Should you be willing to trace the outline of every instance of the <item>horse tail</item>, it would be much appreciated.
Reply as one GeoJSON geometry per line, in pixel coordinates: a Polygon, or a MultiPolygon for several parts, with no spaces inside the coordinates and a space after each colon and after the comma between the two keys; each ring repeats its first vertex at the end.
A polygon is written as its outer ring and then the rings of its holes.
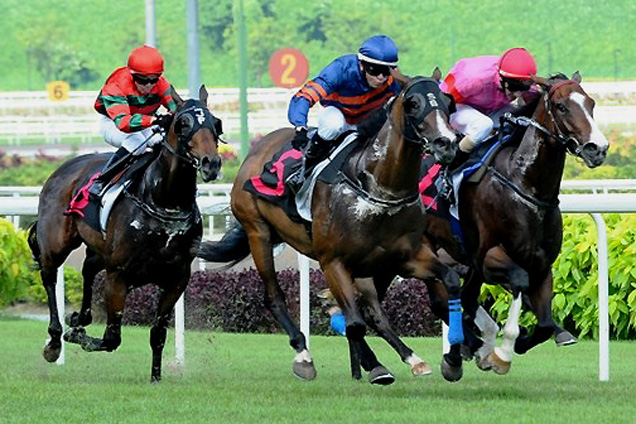
{"type": "Polygon", "coordinates": [[[233,262],[227,267],[230,267],[241,260],[247,257],[250,253],[250,251],[247,234],[241,224],[236,222],[229,231],[225,233],[221,240],[217,242],[205,242],[201,243],[197,256],[209,262],[222,263],[233,262]]]}
{"type": "Polygon", "coordinates": [[[41,269],[41,253],[39,245],[37,239],[37,225],[38,221],[36,220],[30,226],[28,229],[27,241],[30,248],[32,252],[32,256],[34,260],[37,264],[36,269],[41,269]]]}

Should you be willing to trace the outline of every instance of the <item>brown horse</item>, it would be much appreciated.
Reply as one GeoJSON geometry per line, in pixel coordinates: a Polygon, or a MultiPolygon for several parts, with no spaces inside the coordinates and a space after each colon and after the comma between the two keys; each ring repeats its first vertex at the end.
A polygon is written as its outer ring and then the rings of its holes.
{"type": "MultiPolygon", "coordinates": [[[[523,353],[548,339],[558,327],[551,317],[552,277],[551,266],[559,253],[562,241],[562,221],[558,203],[558,196],[567,151],[581,158],[588,167],[593,168],[602,164],[606,156],[609,144],[593,119],[594,102],[580,86],[580,75],[576,72],[570,80],[560,74],[549,79],[535,78],[544,91],[526,109],[532,117],[511,118],[517,127],[517,134],[499,151],[478,184],[465,183],[458,193],[460,222],[471,272],[462,290],[462,304],[465,309],[465,319],[474,322],[484,335],[484,343],[476,352],[478,366],[483,369],[492,369],[501,375],[509,371],[514,352],[523,353]],[[513,297],[501,347],[494,348],[497,327],[483,310],[478,311],[477,299],[483,281],[493,284],[500,284],[511,292],[513,297]],[[523,298],[539,320],[531,334],[520,334],[518,320],[523,298]]],[[[460,246],[453,236],[449,222],[429,215],[426,232],[428,239],[435,240],[459,262],[463,261],[460,246]]]]}
{"type": "Polygon", "coordinates": [[[158,155],[145,172],[141,181],[131,186],[113,207],[104,236],[75,215],[65,217],[64,213],[73,196],[89,177],[102,168],[108,155],[85,155],[69,160],[54,172],[44,185],[40,196],[38,219],[29,231],[29,244],[41,268],[42,280],[47,293],[50,316],[49,333],[50,339],[44,347],[43,356],[49,362],[55,361],[60,355],[62,329],[56,305],[55,290],[57,269],[71,252],[83,243],[88,248],[82,271],[84,282],[84,293],[81,310],[70,317],[71,328],[64,336],[67,341],[81,344],[83,349],[89,351],[113,351],[121,344],[121,324],[125,298],[131,289],[151,282],[159,286],[161,293],[158,308],[151,332],[152,364],[151,381],[158,382],[161,378],[162,353],[166,337],[169,318],[175,303],[184,291],[190,276],[190,266],[198,248],[202,233],[201,218],[195,200],[197,168],[201,171],[202,178],[209,182],[217,177],[221,163],[217,150],[218,134],[215,125],[217,121],[206,108],[207,92],[202,85],[199,95],[200,100],[191,99],[184,102],[173,89],[173,96],[177,104],[177,112],[158,155]],[[92,286],[95,275],[105,267],[106,271],[104,294],[107,312],[107,326],[102,339],[87,336],[83,327],[91,323],[91,309],[92,286]]]}
{"type": "MultiPolygon", "coordinates": [[[[420,77],[402,80],[403,90],[393,101],[384,116],[380,130],[367,137],[362,137],[341,171],[347,178],[332,185],[318,181],[313,192],[311,228],[291,220],[282,209],[244,190],[246,180],[260,173],[264,166],[294,135],[293,129],[279,129],[265,136],[244,160],[232,190],[231,210],[241,224],[229,231],[219,243],[203,243],[199,256],[213,262],[226,262],[244,257],[251,253],[266,289],[266,305],[290,337],[290,343],[297,353],[293,365],[294,374],[303,379],[314,379],[316,372],[304,336],[290,318],[283,294],[276,279],[271,245],[282,240],[300,252],[319,261],[330,289],[343,310],[347,321],[346,335],[373,384],[390,384],[395,379],[380,363],[364,340],[366,326],[358,296],[369,290],[374,291],[373,284],[365,284],[372,277],[386,274],[389,268],[396,273],[430,273],[430,268],[420,269],[423,259],[416,265],[412,258],[427,256],[419,248],[425,224],[418,197],[418,172],[422,151],[427,149],[442,163],[451,162],[458,142],[448,123],[448,100],[433,80],[420,77]],[[357,288],[353,279],[361,279],[357,288]]],[[[409,350],[403,360],[411,365],[414,373],[428,374],[431,368],[409,350]]],[[[449,284],[459,285],[459,279],[444,276],[449,284]]],[[[431,251],[427,260],[437,261],[431,251]]]]}

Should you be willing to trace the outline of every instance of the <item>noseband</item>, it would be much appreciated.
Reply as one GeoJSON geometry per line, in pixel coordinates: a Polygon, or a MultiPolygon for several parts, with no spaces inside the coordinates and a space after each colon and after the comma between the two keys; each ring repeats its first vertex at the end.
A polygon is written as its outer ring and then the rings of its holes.
{"type": "Polygon", "coordinates": [[[177,158],[186,162],[196,169],[200,169],[201,165],[200,160],[192,154],[189,143],[193,136],[197,132],[202,128],[208,128],[212,133],[216,140],[220,140],[216,124],[217,120],[199,100],[190,99],[185,102],[185,107],[176,114],[174,120],[174,126],[180,125],[179,131],[175,129],[177,140],[177,151],[166,141],[168,140],[164,137],[163,144],[169,152],[177,158]],[[183,121],[182,125],[179,121],[183,121]]]}

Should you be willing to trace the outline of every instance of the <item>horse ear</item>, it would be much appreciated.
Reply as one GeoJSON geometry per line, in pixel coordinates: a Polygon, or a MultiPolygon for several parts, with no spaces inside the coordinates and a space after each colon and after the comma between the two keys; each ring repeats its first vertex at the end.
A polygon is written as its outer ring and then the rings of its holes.
{"type": "Polygon", "coordinates": [[[441,81],[442,77],[442,73],[439,67],[437,66],[436,66],[433,71],[431,78],[438,82],[438,83],[441,81]]]}
{"type": "Polygon", "coordinates": [[[411,78],[401,73],[397,67],[391,69],[391,74],[401,87],[404,88],[411,80],[411,78]]]}
{"type": "Polygon", "coordinates": [[[174,100],[177,105],[177,107],[181,107],[181,106],[184,102],[183,100],[178,94],[176,90],[172,84],[170,87],[173,100],[174,100]]]}
{"type": "Polygon", "coordinates": [[[577,69],[572,75],[571,80],[572,80],[578,83],[581,83],[582,79],[582,77],[577,69]]]}
{"type": "Polygon", "coordinates": [[[532,80],[533,82],[544,87],[548,86],[547,85],[547,79],[542,77],[534,76],[533,75],[532,80]]]}
{"type": "Polygon", "coordinates": [[[206,105],[207,105],[208,93],[206,87],[205,89],[205,85],[201,85],[199,92],[199,100],[206,105]]]}

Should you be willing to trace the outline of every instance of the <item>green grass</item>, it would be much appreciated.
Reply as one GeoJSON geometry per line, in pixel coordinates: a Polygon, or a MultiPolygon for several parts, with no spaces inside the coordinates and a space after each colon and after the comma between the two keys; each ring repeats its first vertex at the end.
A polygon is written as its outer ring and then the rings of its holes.
{"type": "MultiPolygon", "coordinates": [[[[516,357],[510,375],[502,376],[481,372],[471,363],[465,363],[464,380],[452,384],[444,381],[438,370],[440,354],[440,339],[407,339],[418,354],[434,365],[434,375],[413,379],[408,368],[383,341],[370,337],[370,343],[384,364],[395,373],[397,381],[390,387],[375,387],[364,381],[356,382],[349,378],[346,342],[342,337],[312,337],[311,345],[319,376],[314,382],[301,382],[291,375],[292,351],[284,335],[254,335],[190,332],[186,333],[186,365],[183,370],[174,364],[173,335],[171,330],[164,354],[164,379],[160,385],[149,384],[150,356],[148,328],[124,327],[122,346],[114,353],[86,353],[76,346],[67,345],[65,365],[48,364],[40,357],[47,323],[10,320],[0,319],[0,422],[15,423],[105,422],[112,423],[136,422],[277,423],[405,423],[409,422],[452,423],[597,422],[610,423],[633,422],[636,409],[633,393],[636,359],[636,344],[629,342],[611,342],[611,381],[604,384],[598,381],[598,345],[594,342],[582,342],[572,347],[556,348],[551,341],[520,357],[516,357]]],[[[104,326],[95,326],[89,330],[94,335],[100,334],[104,326]]]]}

